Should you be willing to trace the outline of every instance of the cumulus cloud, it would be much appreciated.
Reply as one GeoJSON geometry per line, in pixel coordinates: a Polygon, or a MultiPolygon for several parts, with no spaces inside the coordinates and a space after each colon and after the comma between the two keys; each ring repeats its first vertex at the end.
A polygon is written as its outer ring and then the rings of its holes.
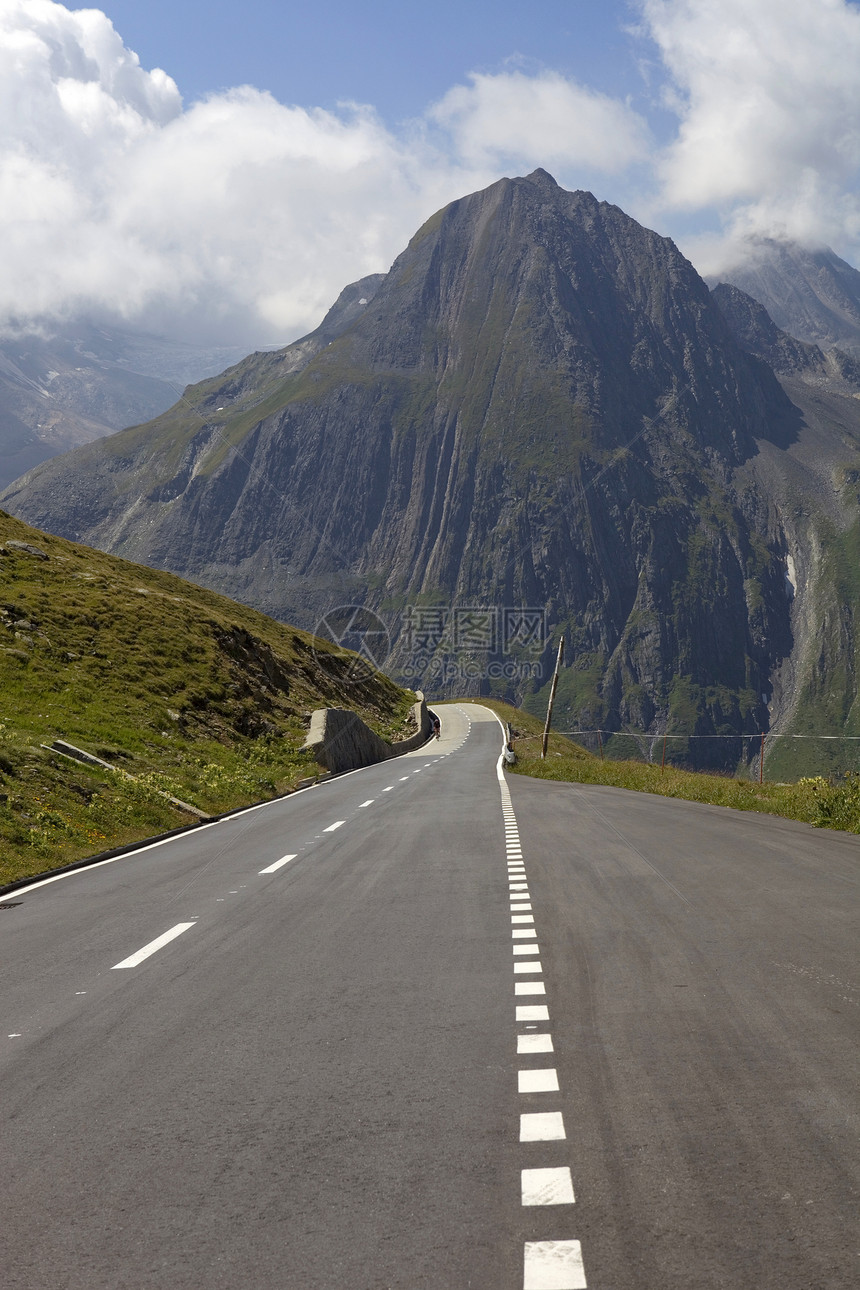
{"type": "Polygon", "coordinates": [[[647,0],[640,0],[647,31],[656,43],[669,78],[663,101],[679,118],[678,134],[665,150],[658,167],[664,209],[694,211],[716,207],[725,221],[729,246],[708,238],[711,258],[731,257],[745,240],[762,235],[791,238],[810,243],[832,242],[847,252],[860,250],[860,202],[857,195],[860,161],[860,9],[844,0],[647,0]]]}
{"type": "Polygon", "coordinates": [[[488,166],[501,161],[520,161],[526,164],[542,156],[545,165],[580,166],[616,174],[647,155],[649,148],[648,128],[642,118],[622,102],[576,84],[551,70],[535,75],[512,71],[498,74],[471,74],[470,84],[453,87],[428,115],[449,130],[459,155],[470,164],[488,166]]]}
{"type": "Polygon", "coordinates": [[[344,105],[335,112],[284,105],[252,87],[238,88],[184,107],[177,84],[162,70],[145,71],[103,13],[96,9],[71,11],[53,0],[4,0],[0,8],[0,230],[5,251],[0,280],[0,323],[101,312],[173,334],[260,344],[290,338],[315,325],[343,285],[366,273],[386,268],[417,227],[437,207],[506,173],[545,164],[613,171],[623,168],[642,144],[646,129],[628,108],[552,74],[499,73],[455,88],[423,119],[395,133],[367,106],[344,105]]]}
{"type": "Polygon", "coordinates": [[[255,345],[287,340],[314,326],[345,282],[387,267],[420,223],[445,202],[508,175],[545,165],[568,187],[591,186],[680,240],[703,272],[723,269],[761,234],[829,244],[852,259],[860,255],[860,7],[843,0],[639,0],[642,26],[657,52],[664,107],[675,113],[676,129],[658,149],[641,114],[623,102],[551,71],[509,66],[495,73],[475,73],[408,125],[393,131],[369,106],[346,104],[333,111],[286,105],[248,86],[187,105],[167,72],[143,68],[102,11],[69,9],[54,0],[1,0],[0,5],[0,232],[5,252],[0,280],[0,327],[90,313],[189,338],[255,345]],[[684,238],[684,221],[713,229],[708,238],[684,238]]]}

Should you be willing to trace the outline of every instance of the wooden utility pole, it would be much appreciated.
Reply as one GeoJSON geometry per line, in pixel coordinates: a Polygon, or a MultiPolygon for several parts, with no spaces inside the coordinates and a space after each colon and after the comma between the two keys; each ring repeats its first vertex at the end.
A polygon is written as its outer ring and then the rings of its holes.
{"type": "Polygon", "coordinates": [[[564,636],[562,635],[559,644],[558,653],[552,681],[542,742],[541,760],[546,758],[547,746],[560,668],[562,662],[564,649],[564,636]]]}

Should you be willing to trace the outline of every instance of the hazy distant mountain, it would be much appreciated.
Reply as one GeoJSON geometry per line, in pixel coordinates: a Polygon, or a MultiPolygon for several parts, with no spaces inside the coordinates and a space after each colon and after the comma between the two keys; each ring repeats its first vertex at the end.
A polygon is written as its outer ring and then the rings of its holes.
{"type": "MultiPolygon", "coordinates": [[[[730,291],[713,294],[673,244],[587,192],[565,192],[542,170],[524,179],[506,179],[446,207],[420,229],[388,273],[348,287],[320,329],[280,352],[255,355],[188,391],[188,399],[151,422],[48,462],[3,495],[0,505],[41,527],[192,578],[311,629],[335,606],[353,601],[385,616],[392,634],[391,671],[450,693],[534,690],[513,667],[529,655],[490,635],[488,618],[457,635],[458,611],[534,607],[545,610],[549,631],[541,661],[547,667],[560,631],[568,642],[557,708],[565,726],[718,734],[818,723],[832,732],[857,724],[854,623],[860,621],[860,574],[851,554],[859,543],[860,413],[851,370],[832,373],[823,354],[781,335],[763,310],[730,291]]],[[[741,742],[696,744],[690,756],[728,766],[742,754],[741,742]]]]}
{"type": "Polygon", "coordinates": [[[0,339],[0,488],[7,485],[40,461],[133,424],[151,419],[172,405],[187,383],[218,372],[245,352],[234,348],[204,349],[125,331],[109,331],[85,323],[53,329],[49,336],[29,335],[0,339]]]}
{"type": "Polygon", "coordinates": [[[796,243],[769,239],[758,239],[750,244],[750,255],[745,262],[721,275],[722,279],[740,288],[763,305],[776,325],[796,338],[827,348],[836,346],[860,358],[860,272],[829,249],[810,250],[796,243]]]}

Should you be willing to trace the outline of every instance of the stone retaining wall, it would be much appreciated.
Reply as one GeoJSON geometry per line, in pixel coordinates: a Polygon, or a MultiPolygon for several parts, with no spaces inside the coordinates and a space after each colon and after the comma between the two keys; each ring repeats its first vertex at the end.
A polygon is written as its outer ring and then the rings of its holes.
{"type": "Polygon", "coordinates": [[[376,734],[353,711],[333,708],[318,709],[312,713],[310,729],[302,749],[313,751],[317,761],[334,774],[381,762],[421,747],[429,738],[432,731],[431,720],[423,693],[417,692],[418,700],[413,706],[413,714],[417,728],[416,734],[405,740],[389,743],[376,734]]]}

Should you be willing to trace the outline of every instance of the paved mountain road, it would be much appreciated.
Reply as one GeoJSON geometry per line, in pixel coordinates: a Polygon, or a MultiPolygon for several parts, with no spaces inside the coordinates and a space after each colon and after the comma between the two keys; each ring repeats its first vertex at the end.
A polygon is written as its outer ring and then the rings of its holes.
{"type": "Polygon", "coordinates": [[[227,1287],[237,1290],[577,1290],[703,1290],[715,1287],[845,1290],[858,1282],[857,1045],[860,1018],[857,950],[858,840],[772,820],[608,790],[496,777],[501,730],[486,708],[445,708],[444,738],[417,752],[126,857],[10,896],[21,905],[0,911],[3,963],[0,1064],[3,1092],[0,1182],[4,1245],[0,1281],[9,1290],[126,1290],[227,1287]],[[170,932],[175,936],[138,961],[132,957],[170,932]]]}

